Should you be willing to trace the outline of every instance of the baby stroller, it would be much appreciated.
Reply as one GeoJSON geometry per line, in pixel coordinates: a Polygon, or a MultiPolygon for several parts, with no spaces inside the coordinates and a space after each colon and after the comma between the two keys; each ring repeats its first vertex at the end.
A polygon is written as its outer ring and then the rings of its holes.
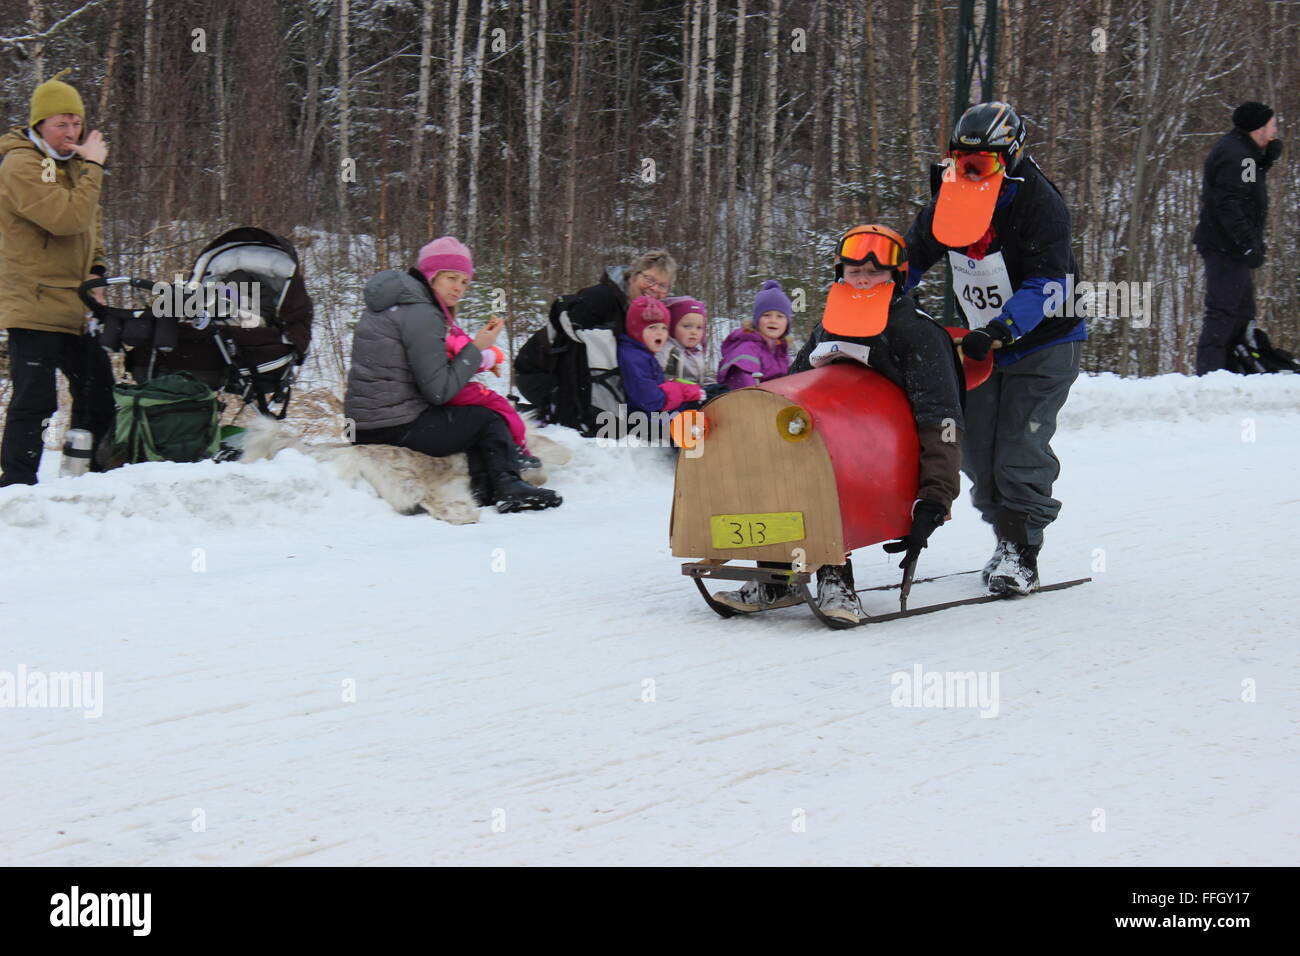
{"type": "Polygon", "coordinates": [[[257,227],[237,227],[219,236],[202,249],[187,281],[157,282],[126,276],[96,278],[80,285],[80,296],[96,318],[95,335],[100,345],[111,351],[125,351],[127,368],[138,384],[166,375],[185,372],[214,390],[223,391],[257,407],[262,414],[283,420],[289,405],[295,369],[304,361],[310,344],[313,303],[307,292],[297,253],[289,240],[257,227]],[[123,308],[101,304],[89,294],[95,289],[123,286],[147,293],[152,303],[146,308],[123,308]]]}

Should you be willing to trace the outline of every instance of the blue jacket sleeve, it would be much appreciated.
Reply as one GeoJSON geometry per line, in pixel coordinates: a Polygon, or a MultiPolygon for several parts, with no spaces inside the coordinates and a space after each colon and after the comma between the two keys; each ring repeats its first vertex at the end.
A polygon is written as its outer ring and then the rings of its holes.
{"type": "Polygon", "coordinates": [[[629,410],[639,411],[649,413],[662,410],[666,401],[665,393],[658,387],[660,383],[656,378],[663,377],[656,358],[647,352],[642,356],[638,355],[630,348],[620,346],[618,354],[620,370],[629,410]],[[659,376],[655,376],[653,372],[660,372],[659,376]]]}
{"type": "Polygon", "coordinates": [[[1025,280],[1007,302],[1002,314],[997,318],[1010,329],[1015,339],[1020,339],[1034,329],[1045,318],[1044,311],[1048,297],[1047,284],[1054,283],[1057,287],[1057,297],[1060,297],[1060,289],[1064,281],[1063,277],[1051,279],[1039,276],[1035,276],[1025,280]]]}

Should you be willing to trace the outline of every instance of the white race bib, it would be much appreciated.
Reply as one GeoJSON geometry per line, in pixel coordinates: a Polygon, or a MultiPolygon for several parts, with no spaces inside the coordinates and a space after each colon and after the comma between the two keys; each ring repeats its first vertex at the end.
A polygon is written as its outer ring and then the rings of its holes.
{"type": "Polygon", "coordinates": [[[837,360],[845,359],[856,360],[865,366],[869,366],[870,346],[840,341],[827,341],[816,346],[809,356],[809,362],[814,367],[821,367],[837,360]]]}
{"type": "Polygon", "coordinates": [[[970,258],[957,251],[950,251],[948,255],[951,267],[954,293],[972,329],[984,325],[1001,315],[1013,292],[1011,282],[1002,252],[993,253],[980,260],[970,258]]]}

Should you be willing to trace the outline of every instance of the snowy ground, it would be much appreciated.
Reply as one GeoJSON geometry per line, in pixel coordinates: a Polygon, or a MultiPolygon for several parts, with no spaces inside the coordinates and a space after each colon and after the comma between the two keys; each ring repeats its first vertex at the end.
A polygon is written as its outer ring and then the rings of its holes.
{"type": "MultiPolygon", "coordinates": [[[[0,490],[0,672],[103,672],[102,717],[71,708],[0,708],[0,864],[1293,864],[1300,853],[1296,546],[1300,512],[1300,377],[1203,379],[1081,380],[1061,420],[1062,512],[1041,561],[1046,579],[1096,578],[1085,587],[843,632],[825,631],[802,607],[724,622],[705,607],[667,549],[671,469],[654,450],[593,448],[562,432],[578,456],[552,483],[567,499],[558,512],[485,518],[467,528],[396,514],[296,452],[259,465],[143,465],[110,474],[0,490]],[[896,680],[922,672],[973,672],[998,681],[995,707],[895,707],[896,680]]],[[[921,575],[979,567],[992,541],[964,500],[923,557],[921,575]]],[[[859,587],[894,580],[891,561],[874,548],[856,556],[859,587]]],[[[970,577],[915,595],[913,604],[976,593],[970,577]]]]}

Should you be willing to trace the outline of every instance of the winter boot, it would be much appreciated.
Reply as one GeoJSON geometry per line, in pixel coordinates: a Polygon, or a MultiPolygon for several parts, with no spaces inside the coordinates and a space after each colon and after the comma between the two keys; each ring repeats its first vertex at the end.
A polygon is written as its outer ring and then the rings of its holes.
{"type": "Polygon", "coordinates": [[[486,473],[479,472],[470,474],[470,483],[471,493],[476,506],[483,507],[494,505],[497,499],[493,489],[491,480],[486,473]]]}
{"type": "Polygon", "coordinates": [[[985,586],[989,585],[990,578],[993,572],[1002,561],[1005,556],[1008,542],[999,536],[995,550],[990,558],[983,567],[981,573],[982,581],[985,586]]]}
{"type": "Polygon", "coordinates": [[[529,484],[512,472],[501,472],[494,476],[493,483],[498,513],[510,513],[526,510],[540,510],[556,507],[562,504],[562,498],[555,492],[529,484]]]}
{"type": "Polygon", "coordinates": [[[1030,545],[1007,542],[1005,553],[1002,560],[990,575],[988,585],[990,593],[1007,596],[1027,595],[1039,589],[1039,579],[1037,565],[1037,558],[1041,545],[1030,545]]]}
{"type": "Polygon", "coordinates": [[[849,624],[857,624],[861,622],[863,613],[855,591],[851,564],[847,561],[843,566],[825,565],[817,573],[818,588],[817,601],[819,610],[827,617],[849,624]]]}
{"type": "Polygon", "coordinates": [[[517,448],[513,463],[519,472],[542,468],[542,461],[538,458],[529,454],[522,449],[517,448]]]}
{"type": "Polygon", "coordinates": [[[803,598],[799,591],[790,585],[768,584],[752,580],[746,582],[739,590],[718,592],[713,595],[714,600],[736,611],[747,613],[774,608],[789,607],[803,602],[803,598]]]}

